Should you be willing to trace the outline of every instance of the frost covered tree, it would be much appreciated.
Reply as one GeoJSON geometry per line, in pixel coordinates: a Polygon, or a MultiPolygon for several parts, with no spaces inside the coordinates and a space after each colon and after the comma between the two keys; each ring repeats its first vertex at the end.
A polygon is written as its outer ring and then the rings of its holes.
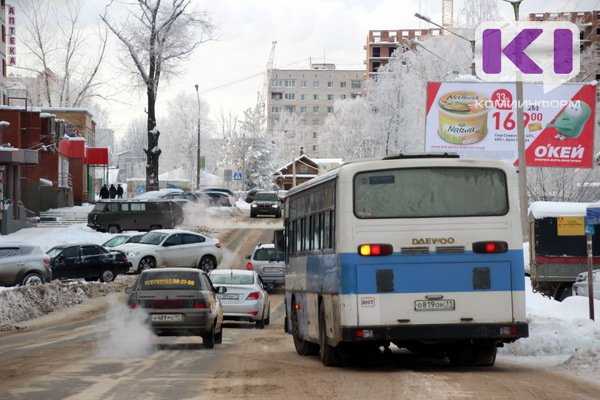
{"type": "Polygon", "coordinates": [[[141,153],[141,150],[146,142],[146,120],[140,117],[130,120],[125,134],[119,141],[118,149],[119,152],[130,151],[136,154],[141,153]]]}
{"type": "Polygon", "coordinates": [[[208,139],[212,130],[212,126],[208,117],[209,107],[207,103],[201,99],[200,111],[202,115],[198,118],[198,108],[196,96],[191,93],[182,92],[173,97],[168,103],[169,112],[161,121],[161,126],[168,126],[170,130],[163,132],[164,143],[161,147],[162,151],[161,172],[166,172],[184,166],[186,171],[186,177],[192,182],[196,182],[197,173],[198,121],[201,125],[201,143],[202,155],[207,154],[208,139]]]}
{"type": "Polygon", "coordinates": [[[267,137],[264,124],[265,118],[263,109],[258,103],[254,108],[250,108],[244,111],[244,118],[241,123],[242,139],[244,182],[245,189],[257,188],[272,188],[272,174],[275,168],[274,158],[274,146],[271,140],[267,137]]]}
{"type": "Polygon", "coordinates": [[[167,77],[174,72],[177,64],[187,59],[199,45],[211,39],[213,28],[206,13],[192,10],[191,0],[173,0],[169,1],[153,0],[139,0],[132,2],[122,2],[129,15],[118,23],[111,21],[107,14],[113,2],[110,2],[101,18],[118,39],[125,53],[120,60],[126,65],[133,78],[146,90],[147,100],[147,147],[143,149],[147,156],[146,175],[146,191],[159,189],[158,175],[161,150],[158,143],[160,134],[157,124],[155,107],[161,78],[167,77]]]}
{"type": "Polygon", "coordinates": [[[100,96],[99,88],[102,84],[97,75],[103,62],[107,41],[107,32],[99,27],[95,34],[84,27],[81,16],[84,0],[21,0],[15,4],[22,27],[19,34],[22,45],[26,49],[21,56],[18,68],[35,74],[35,84],[25,84],[29,99],[36,105],[51,107],[78,107],[89,105],[91,99],[100,96]]]}
{"type": "Polygon", "coordinates": [[[271,139],[275,145],[275,149],[274,160],[277,167],[282,166],[290,162],[293,158],[298,156],[300,147],[307,148],[307,140],[310,130],[305,119],[294,113],[283,113],[279,121],[276,122],[272,130],[272,135],[271,139]]]}
{"type": "Polygon", "coordinates": [[[459,24],[469,29],[474,29],[482,23],[489,21],[495,21],[499,20],[498,1],[496,0],[464,0],[464,4],[461,10],[459,24]]]}

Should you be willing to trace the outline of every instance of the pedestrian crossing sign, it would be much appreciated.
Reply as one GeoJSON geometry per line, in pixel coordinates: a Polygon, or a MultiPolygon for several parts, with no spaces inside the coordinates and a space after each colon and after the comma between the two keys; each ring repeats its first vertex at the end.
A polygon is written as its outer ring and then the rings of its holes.
{"type": "Polygon", "coordinates": [[[233,173],[233,180],[241,180],[243,179],[243,175],[241,171],[237,171],[233,173]]]}

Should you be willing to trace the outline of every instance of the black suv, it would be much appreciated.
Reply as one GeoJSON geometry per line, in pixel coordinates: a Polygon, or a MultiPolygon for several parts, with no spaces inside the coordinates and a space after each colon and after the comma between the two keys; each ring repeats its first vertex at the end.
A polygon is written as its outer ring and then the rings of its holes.
{"type": "Polygon", "coordinates": [[[273,191],[260,191],[255,194],[254,200],[251,204],[250,211],[250,215],[253,219],[259,215],[272,215],[277,218],[281,218],[281,210],[279,198],[277,192],[273,191]]]}

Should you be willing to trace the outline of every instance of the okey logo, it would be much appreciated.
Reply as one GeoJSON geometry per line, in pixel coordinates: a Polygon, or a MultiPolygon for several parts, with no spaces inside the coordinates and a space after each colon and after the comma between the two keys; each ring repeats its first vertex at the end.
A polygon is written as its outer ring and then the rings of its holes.
{"type": "Polygon", "coordinates": [[[476,31],[475,41],[475,51],[476,73],[479,78],[489,81],[511,81],[520,80],[530,82],[563,82],[576,76],[580,71],[579,31],[576,25],[567,21],[546,21],[540,22],[525,21],[521,22],[487,22],[479,26],[476,31]]]}

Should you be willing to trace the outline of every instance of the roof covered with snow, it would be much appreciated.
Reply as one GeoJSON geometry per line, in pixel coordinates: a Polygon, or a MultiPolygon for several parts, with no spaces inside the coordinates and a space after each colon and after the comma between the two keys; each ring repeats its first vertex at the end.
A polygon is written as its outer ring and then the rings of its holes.
{"type": "Polygon", "coordinates": [[[548,217],[582,216],[586,216],[586,211],[588,207],[595,207],[600,208],[600,203],[586,203],[564,202],[533,202],[529,207],[529,214],[536,218],[536,219],[548,217]]]}

